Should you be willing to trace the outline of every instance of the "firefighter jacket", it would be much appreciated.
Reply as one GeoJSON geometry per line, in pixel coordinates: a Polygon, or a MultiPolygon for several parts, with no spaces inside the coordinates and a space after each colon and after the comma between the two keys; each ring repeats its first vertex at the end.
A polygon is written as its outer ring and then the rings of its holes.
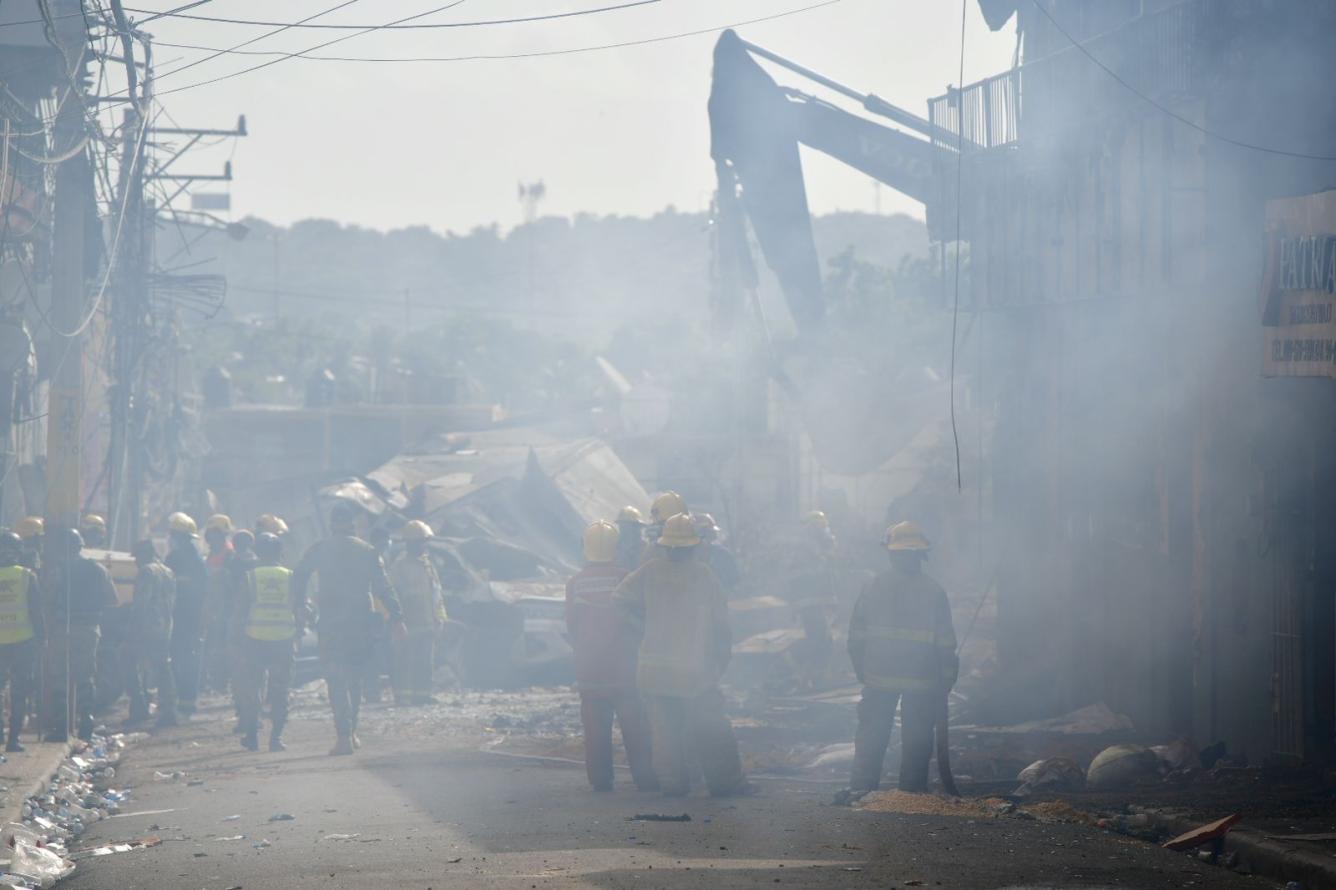
{"type": "Polygon", "coordinates": [[[636,685],[636,670],[639,636],[626,613],[614,603],[614,591],[628,572],[618,563],[592,563],[572,577],[566,585],[565,620],[573,649],[577,684],[581,691],[633,690],[636,685]]]}
{"type": "Polygon", "coordinates": [[[848,638],[848,649],[858,680],[870,689],[895,692],[945,692],[954,685],[958,671],[955,636],[948,599],[942,588],[926,574],[906,574],[892,568],[870,580],[861,593],[853,611],[848,638]]]}
{"type": "Polygon", "coordinates": [[[307,551],[294,571],[292,581],[297,595],[303,596],[312,574],[318,577],[315,601],[322,637],[328,632],[362,634],[369,628],[375,601],[381,601],[391,621],[401,620],[401,606],[389,582],[381,558],[370,544],[354,536],[335,535],[318,542],[307,551]]]}
{"type": "Polygon", "coordinates": [[[135,579],[133,597],[130,607],[131,615],[131,639],[143,641],[165,641],[171,637],[176,595],[176,580],[173,572],[161,562],[155,561],[139,568],[135,579]]]}
{"type": "Polygon", "coordinates": [[[281,642],[295,639],[305,615],[305,601],[298,595],[292,582],[292,571],[281,566],[257,566],[247,572],[247,584],[238,613],[244,613],[243,633],[246,638],[264,642],[281,642]]]}
{"type": "Polygon", "coordinates": [[[637,680],[641,691],[649,695],[694,697],[710,690],[719,680],[731,655],[731,638],[725,593],[710,567],[699,559],[676,560],[659,555],[625,578],[617,588],[613,598],[643,632],[638,656],[637,680]]]}
{"type": "Polygon", "coordinates": [[[38,601],[39,589],[37,576],[29,569],[20,565],[0,566],[0,646],[25,642],[41,635],[42,616],[38,601]]]}
{"type": "Polygon", "coordinates": [[[74,627],[97,627],[101,622],[103,612],[115,608],[118,604],[117,595],[108,571],[98,562],[83,556],[75,556],[65,560],[48,562],[44,567],[42,579],[46,626],[53,633],[63,631],[67,624],[74,627]]]}
{"type": "Polygon", "coordinates": [[[389,572],[390,581],[399,599],[404,622],[410,634],[430,633],[447,620],[441,581],[428,555],[413,556],[404,551],[393,563],[389,572]]]}
{"type": "Polygon", "coordinates": [[[206,564],[193,543],[189,541],[174,541],[163,563],[174,573],[176,580],[176,593],[173,617],[174,621],[173,630],[174,634],[186,637],[203,637],[205,592],[207,584],[207,569],[206,564]]]}

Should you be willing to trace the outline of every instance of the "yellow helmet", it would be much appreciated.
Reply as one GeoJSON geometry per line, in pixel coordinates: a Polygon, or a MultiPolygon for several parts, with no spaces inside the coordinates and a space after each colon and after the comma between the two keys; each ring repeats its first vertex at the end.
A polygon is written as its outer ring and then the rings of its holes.
{"type": "Polygon", "coordinates": [[[657,542],[661,546],[672,548],[689,547],[701,544],[701,538],[697,532],[691,516],[686,513],[679,513],[669,518],[666,522],[661,535],[657,542]]]}
{"type": "Polygon", "coordinates": [[[655,498],[651,507],[651,515],[653,520],[658,523],[663,523],[675,515],[687,513],[687,507],[684,499],[677,492],[669,490],[662,493],[655,498]]]}
{"type": "Polygon", "coordinates": [[[617,555],[619,532],[613,524],[603,520],[598,520],[588,526],[583,535],[583,553],[586,560],[592,563],[605,563],[614,561],[617,555]]]}
{"type": "Polygon", "coordinates": [[[931,549],[931,544],[917,525],[912,522],[904,521],[891,526],[886,533],[886,548],[891,551],[927,551],[931,549]]]}
{"type": "Polygon", "coordinates": [[[823,511],[817,510],[813,510],[804,515],[802,524],[816,527],[825,530],[829,530],[830,526],[829,520],[827,516],[823,511]]]}
{"type": "Polygon", "coordinates": [[[20,520],[15,526],[13,530],[20,538],[26,541],[44,535],[44,521],[42,517],[34,516],[27,516],[20,520]]]}
{"type": "Polygon", "coordinates": [[[193,536],[197,535],[197,526],[194,520],[188,515],[182,512],[175,512],[169,515],[167,522],[170,531],[177,533],[193,536]]]}
{"type": "Polygon", "coordinates": [[[287,533],[289,529],[285,521],[281,518],[271,513],[266,513],[258,517],[255,523],[255,529],[257,533],[267,533],[279,536],[287,533]]]}
{"type": "Polygon", "coordinates": [[[633,506],[627,505],[619,511],[616,522],[621,523],[635,523],[645,525],[644,517],[640,510],[633,506]]]}
{"type": "Polygon", "coordinates": [[[699,534],[703,535],[717,536],[721,531],[714,518],[710,513],[692,513],[693,523],[699,534]]]}
{"type": "Polygon", "coordinates": [[[220,531],[226,533],[234,531],[230,517],[225,514],[212,514],[206,521],[205,528],[206,532],[211,531],[220,531]]]}
{"type": "Polygon", "coordinates": [[[423,521],[419,520],[412,520],[404,525],[399,532],[399,536],[406,541],[420,541],[427,540],[435,535],[429,525],[423,521]]]}
{"type": "Polygon", "coordinates": [[[91,513],[84,516],[80,522],[80,530],[85,531],[95,529],[105,533],[107,525],[105,520],[100,514],[91,513]]]}

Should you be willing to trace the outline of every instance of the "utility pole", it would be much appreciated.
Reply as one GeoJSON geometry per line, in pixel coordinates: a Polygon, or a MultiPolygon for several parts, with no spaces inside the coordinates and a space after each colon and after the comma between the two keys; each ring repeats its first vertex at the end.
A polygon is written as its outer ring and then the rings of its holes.
{"type": "MultiPolygon", "coordinates": [[[[90,213],[93,184],[88,156],[81,151],[57,165],[54,178],[52,252],[51,318],[51,368],[47,438],[47,499],[45,515],[49,528],[77,527],[81,504],[81,425],[83,406],[83,339],[86,331],[85,234],[90,213]]],[[[73,145],[83,137],[83,108],[79,100],[62,103],[54,125],[57,145],[73,145]]]]}

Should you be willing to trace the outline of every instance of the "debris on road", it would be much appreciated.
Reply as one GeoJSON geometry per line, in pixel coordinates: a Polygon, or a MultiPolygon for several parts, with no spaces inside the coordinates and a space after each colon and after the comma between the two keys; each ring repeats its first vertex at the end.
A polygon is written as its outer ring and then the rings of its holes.
{"type": "Polygon", "coordinates": [[[970,818],[993,818],[1000,814],[999,806],[1008,803],[1000,798],[950,798],[928,793],[914,793],[893,790],[868,793],[858,803],[857,808],[871,812],[894,813],[913,815],[955,816],[970,818]]]}
{"type": "Polygon", "coordinates": [[[1045,791],[1056,791],[1079,790],[1084,787],[1086,780],[1085,771],[1074,761],[1065,757],[1052,757],[1037,761],[1029,765],[1017,775],[1017,780],[1023,784],[1015,791],[1015,795],[1025,795],[1045,791]]]}
{"type": "Polygon", "coordinates": [[[654,813],[646,813],[644,814],[639,814],[629,817],[627,821],[640,822],[669,822],[682,823],[692,821],[692,817],[688,814],[674,815],[669,815],[654,813]]]}
{"type": "Polygon", "coordinates": [[[1241,818],[1241,814],[1236,813],[1207,824],[1171,839],[1163,844],[1165,848],[1176,851],[1185,851],[1223,838],[1228,832],[1241,818]]]}
{"type": "Polygon", "coordinates": [[[1107,747],[1094,758],[1086,775],[1086,782],[1091,788],[1110,789],[1130,785],[1142,780],[1159,777],[1160,760],[1149,748],[1132,744],[1121,744],[1107,747]]]}
{"type": "Polygon", "coordinates": [[[296,817],[293,815],[285,813],[280,813],[272,816],[267,820],[272,823],[274,822],[293,821],[296,817]]]}

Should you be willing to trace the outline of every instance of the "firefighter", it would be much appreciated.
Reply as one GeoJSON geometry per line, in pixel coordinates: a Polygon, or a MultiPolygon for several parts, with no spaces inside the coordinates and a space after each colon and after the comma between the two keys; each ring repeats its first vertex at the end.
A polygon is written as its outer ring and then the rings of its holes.
{"type": "Polygon", "coordinates": [[[628,572],[633,571],[639,566],[641,557],[645,547],[644,533],[646,524],[641,510],[629,505],[622,508],[617,517],[617,528],[619,533],[617,549],[617,564],[628,572]]]}
{"type": "Polygon", "coordinates": [[[243,606],[239,605],[248,596],[249,572],[259,563],[254,548],[256,535],[245,529],[233,531],[231,538],[232,552],[224,568],[224,596],[222,606],[222,624],[225,629],[225,656],[228,668],[228,675],[232,680],[234,712],[237,718],[235,733],[243,733],[241,704],[238,686],[241,676],[243,652],[242,632],[239,628],[244,626],[243,606]]]}
{"type": "Polygon", "coordinates": [[[393,642],[392,672],[395,703],[401,705],[420,705],[436,703],[432,690],[435,640],[447,620],[441,581],[427,551],[427,542],[433,535],[431,528],[422,520],[413,520],[402,528],[399,534],[406,547],[389,569],[390,581],[399,599],[407,632],[406,638],[393,642]]]}
{"type": "Polygon", "coordinates": [[[13,530],[22,541],[21,565],[34,571],[39,571],[41,564],[41,555],[43,547],[44,527],[44,521],[42,517],[34,516],[28,516],[18,521],[13,530]]]}
{"type": "Polygon", "coordinates": [[[341,503],[330,512],[330,536],[311,546],[295,569],[292,581],[296,596],[303,598],[312,574],[318,576],[316,607],[319,650],[334,717],[337,739],[331,755],[350,755],[361,744],[356,732],[361,701],[363,672],[371,644],[370,632],[374,601],[382,602],[390,618],[396,640],[406,635],[398,599],[388,581],[383,565],[372,546],[356,536],[356,506],[341,503]]]}
{"type": "Polygon", "coordinates": [[[117,606],[116,592],[106,568],[99,563],[82,555],[83,541],[77,529],[65,528],[46,536],[42,580],[45,629],[47,633],[45,668],[48,705],[45,711],[48,721],[46,741],[67,742],[71,714],[77,716],[77,733],[84,741],[91,737],[93,726],[94,679],[100,638],[100,624],[103,612],[117,606]]]}
{"type": "Polygon", "coordinates": [[[850,789],[857,794],[879,788],[884,758],[899,704],[901,713],[902,747],[899,789],[911,792],[926,792],[936,718],[940,702],[954,684],[958,673],[956,642],[948,599],[942,588],[922,570],[931,545],[918,527],[909,521],[891,526],[885,539],[891,566],[866,584],[855,605],[848,637],[848,649],[858,681],[863,684],[850,789]]]}
{"type": "Polygon", "coordinates": [[[79,530],[86,547],[97,549],[105,548],[107,544],[107,527],[105,519],[100,514],[90,513],[81,518],[79,530]]]}
{"type": "Polygon", "coordinates": [[[124,656],[130,700],[129,724],[144,723],[151,717],[147,689],[156,688],[158,727],[177,725],[177,692],[170,657],[176,590],[176,577],[161,561],[152,540],[142,540],[133,545],[132,552],[138,571],[135,579],[124,656]]]}
{"type": "Polygon", "coordinates": [[[657,542],[663,532],[665,524],[669,518],[680,514],[689,515],[684,498],[675,491],[669,490],[657,495],[651,505],[651,521],[644,531],[645,542],[642,546],[640,559],[637,567],[644,564],[661,553],[657,542]]]}
{"type": "Polygon", "coordinates": [[[589,782],[596,792],[613,790],[613,755],[612,730],[614,719],[618,722],[634,782],[642,792],[659,788],[650,754],[650,733],[648,720],[636,686],[637,634],[624,613],[616,607],[612,595],[628,571],[617,562],[620,541],[618,528],[604,520],[591,524],[583,535],[584,568],[567,582],[565,618],[574,653],[577,683],[580,695],[586,767],[589,782]]]}
{"type": "Polygon", "coordinates": [[[202,679],[204,687],[217,691],[226,691],[230,674],[227,658],[227,634],[230,629],[226,619],[230,569],[234,549],[230,539],[234,529],[229,515],[218,513],[212,515],[206,520],[203,535],[206,548],[205,634],[202,679]]]}
{"type": "MultiPolygon", "coordinates": [[[[364,703],[381,703],[384,697],[383,678],[392,677],[394,664],[394,645],[389,632],[388,614],[383,604],[377,602],[371,619],[370,634],[371,641],[369,654],[365,661],[362,686],[364,703]]],[[[385,527],[376,525],[367,532],[367,540],[384,566],[388,567],[392,561],[389,557],[393,537],[385,527]]]]}
{"type": "Polygon", "coordinates": [[[665,795],[680,796],[689,792],[690,774],[688,752],[694,750],[700,761],[710,793],[719,797],[750,791],[742,772],[737,742],[724,711],[724,700],[718,684],[732,652],[726,597],[712,570],[695,555],[701,541],[688,514],[682,513],[667,519],[657,543],[663,551],[627,577],[617,587],[614,599],[643,634],[638,650],[637,684],[649,707],[654,770],[665,795]]]}
{"type": "Polygon", "coordinates": [[[178,712],[188,715],[196,711],[203,646],[207,568],[196,546],[197,526],[191,517],[180,511],[168,516],[169,536],[169,550],[164,562],[176,577],[176,594],[174,604],[171,643],[171,659],[178,699],[178,712]]]}
{"type": "Polygon", "coordinates": [[[287,749],[281,738],[287,720],[289,689],[295,660],[296,644],[307,618],[307,604],[293,583],[293,572],[280,565],[282,546],[278,536],[266,532],[259,535],[255,544],[257,563],[246,573],[247,589],[238,602],[236,636],[241,646],[237,694],[243,731],[242,747],[257,752],[261,693],[267,677],[271,727],[268,746],[272,753],[287,749]]]}
{"type": "Polygon", "coordinates": [[[733,553],[720,542],[721,530],[710,513],[694,513],[692,516],[695,527],[702,540],[702,548],[706,563],[711,567],[726,593],[731,596],[736,588],[740,578],[737,560],[733,553]]]}
{"type": "Polygon", "coordinates": [[[38,579],[34,572],[22,564],[23,541],[16,533],[0,533],[0,684],[8,681],[10,708],[6,752],[19,752],[24,750],[19,741],[36,672],[36,666],[41,650],[43,631],[43,620],[38,579]]]}

